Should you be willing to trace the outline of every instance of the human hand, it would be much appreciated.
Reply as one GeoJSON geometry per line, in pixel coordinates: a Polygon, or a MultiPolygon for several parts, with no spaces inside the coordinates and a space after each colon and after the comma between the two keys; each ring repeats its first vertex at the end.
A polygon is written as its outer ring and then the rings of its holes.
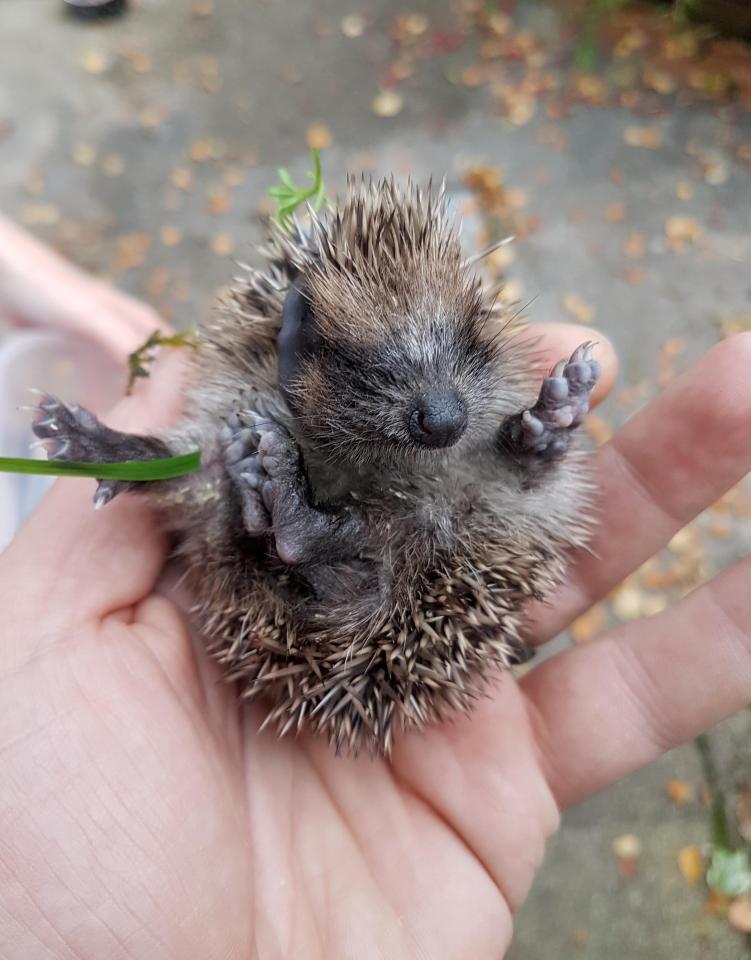
{"type": "MultiPolygon", "coordinates": [[[[4,958],[267,958],[497,958],[510,942],[513,912],[525,897],[562,808],[607,785],[747,703],[751,689],[751,600],[744,588],[745,560],[662,615],[612,631],[596,643],[556,655],[518,682],[504,675],[470,717],[398,739],[391,762],[335,758],[325,743],[305,737],[277,741],[272,733],[257,734],[261,707],[238,708],[234,693],[192,640],[178,607],[159,580],[167,550],[147,508],[135,498],[120,498],[100,513],[92,512],[88,482],[60,481],[0,559],[0,601],[4,615],[0,662],[0,904],[4,958]]],[[[541,642],[558,632],[751,468],[747,426],[751,409],[751,337],[743,335],[718,345],[593,457],[603,512],[592,557],[580,555],[555,603],[535,611],[535,633],[541,642]]],[[[157,427],[177,398],[166,371],[116,412],[113,423],[129,428],[157,427]]],[[[544,330],[544,349],[557,359],[579,341],[579,330],[555,326],[544,330]]]]}

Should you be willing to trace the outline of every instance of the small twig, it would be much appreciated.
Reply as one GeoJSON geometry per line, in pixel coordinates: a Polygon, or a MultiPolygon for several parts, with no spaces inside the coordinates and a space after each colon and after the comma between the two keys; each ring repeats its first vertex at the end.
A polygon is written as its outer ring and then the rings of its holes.
{"type": "Polygon", "coordinates": [[[157,330],[152,333],[143,344],[130,354],[127,361],[128,371],[128,377],[126,385],[126,395],[131,395],[136,379],[150,377],[149,367],[154,361],[159,347],[188,347],[192,349],[197,349],[197,345],[194,330],[166,336],[157,330]]]}

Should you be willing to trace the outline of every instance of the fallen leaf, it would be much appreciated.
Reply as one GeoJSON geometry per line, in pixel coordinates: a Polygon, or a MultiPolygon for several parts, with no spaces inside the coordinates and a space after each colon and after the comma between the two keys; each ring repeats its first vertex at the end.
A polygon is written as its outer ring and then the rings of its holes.
{"type": "Polygon", "coordinates": [[[112,269],[117,273],[121,273],[139,266],[143,263],[151,242],[151,237],[144,233],[123,235],[116,240],[112,269]]]}
{"type": "Polygon", "coordinates": [[[687,246],[696,242],[702,236],[702,228],[695,218],[687,216],[672,216],[665,222],[665,230],[669,246],[676,251],[681,251],[687,246]]]}
{"type": "Polygon", "coordinates": [[[668,339],[660,348],[658,355],[658,382],[663,388],[674,380],[677,374],[676,367],[676,361],[680,355],[686,348],[686,342],[684,338],[680,337],[674,337],[668,339]]]}
{"type": "Polygon", "coordinates": [[[500,292],[499,299],[502,303],[508,306],[518,304],[523,299],[524,293],[524,289],[520,280],[516,279],[510,279],[505,282],[503,287],[500,292]]]}
{"type": "Polygon", "coordinates": [[[613,851],[618,859],[618,875],[626,880],[636,876],[639,871],[639,856],[641,852],[641,841],[634,833],[625,833],[613,840],[613,851]]]}
{"type": "Polygon", "coordinates": [[[660,147],[662,142],[662,134],[660,129],[656,127],[644,127],[631,125],[624,130],[624,140],[627,145],[651,149],[656,149],[660,147]]]}
{"type": "Polygon", "coordinates": [[[140,50],[133,50],[127,54],[127,59],[131,68],[137,73],[142,75],[150,72],[153,68],[153,63],[150,57],[144,52],[140,50]]]}
{"type": "Polygon", "coordinates": [[[685,201],[691,200],[694,196],[695,190],[694,184],[690,181],[686,180],[681,180],[676,183],[675,193],[678,198],[685,201]]]}
{"type": "Polygon", "coordinates": [[[611,425],[602,417],[594,413],[590,413],[585,420],[585,428],[598,446],[601,446],[606,443],[611,439],[613,432],[611,425]]]}
{"type": "Polygon", "coordinates": [[[710,889],[704,904],[704,909],[706,913],[715,916],[726,916],[730,905],[730,898],[726,895],[716,890],[710,889]]]}
{"type": "Polygon", "coordinates": [[[616,589],[611,602],[613,612],[620,621],[630,621],[643,615],[643,602],[644,592],[628,581],[616,589]]]}
{"type": "Polygon", "coordinates": [[[638,259],[644,256],[646,248],[646,243],[644,235],[640,232],[632,229],[629,233],[624,244],[624,252],[627,257],[634,259],[638,259]]]}
{"type": "Polygon", "coordinates": [[[208,204],[210,212],[214,215],[221,215],[225,213],[230,209],[232,200],[231,195],[224,189],[217,188],[210,191],[208,199],[208,204]]]}
{"type": "Polygon", "coordinates": [[[668,95],[674,93],[677,88],[677,80],[668,72],[648,65],[644,70],[643,79],[645,86],[663,95],[668,95]]]}
{"type": "Polygon", "coordinates": [[[403,108],[403,98],[398,92],[391,90],[382,90],[373,98],[371,106],[372,112],[377,116],[386,118],[393,117],[399,114],[403,108]]]}
{"type": "Polygon", "coordinates": [[[673,804],[680,807],[684,806],[690,801],[692,792],[690,784],[683,780],[679,779],[671,779],[666,786],[666,794],[673,804]]]}
{"type": "Polygon", "coordinates": [[[711,158],[705,158],[701,165],[702,169],[703,178],[706,183],[713,186],[724,184],[730,178],[730,173],[728,165],[724,158],[720,157],[713,157],[711,158]]]}
{"type": "Polygon", "coordinates": [[[612,842],[612,847],[615,854],[619,859],[636,859],[640,856],[642,845],[639,837],[634,834],[623,834],[614,838],[612,842]]]}
{"type": "Polygon", "coordinates": [[[562,304],[564,311],[577,322],[583,324],[591,324],[595,315],[595,311],[594,307],[583,300],[577,294],[569,293],[563,297],[562,304]]]}
{"type": "Polygon", "coordinates": [[[311,149],[323,150],[329,147],[332,141],[332,137],[330,129],[324,123],[313,123],[307,127],[305,138],[307,146],[311,149]]]}
{"type": "Polygon", "coordinates": [[[486,256],[484,260],[485,264],[490,271],[496,275],[503,275],[514,260],[515,256],[512,244],[509,243],[499,247],[486,256]]]}
{"type": "Polygon", "coordinates": [[[361,14],[353,13],[343,17],[340,22],[340,28],[343,35],[349,38],[356,38],[361,36],[365,29],[365,19],[361,14]]]}
{"type": "Polygon", "coordinates": [[[164,293],[168,285],[170,278],[170,272],[165,266],[160,266],[151,271],[147,281],[146,287],[149,297],[155,299],[161,297],[164,293]]]}
{"type": "Polygon", "coordinates": [[[193,174],[189,169],[183,168],[176,168],[172,173],[170,177],[171,183],[177,188],[187,192],[191,192],[193,185],[193,174]]]}
{"type": "Polygon", "coordinates": [[[45,179],[43,171],[39,164],[35,163],[30,166],[24,181],[24,187],[26,192],[34,196],[39,196],[44,192],[45,186],[45,179]]]}
{"type": "Polygon", "coordinates": [[[191,6],[191,15],[197,19],[204,19],[212,16],[214,12],[214,4],[213,0],[194,0],[191,6]]]}
{"type": "Polygon", "coordinates": [[[592,640],[601,629],[605,626],[606,618],[605,608],[602,604],[598,604],[579,617],[571,624],[570,629],[572,637],[577,644],[583,644],[592,640]]]}
{"type": "Polygon", "coordinates": [[[209,159],[211,151],[210,141],[206,139],[197,139],[191,143],[189,151],[190,159],[195,162],[204,162],[209,159]]]}
{"type": "Polygon", "coordinates": [[[393,31],[396,41],[408,41],[413,40],[425,34],[429,27],[429,20],[424,14],[414,13],[398,15],[395,19],[393,31]]]}
{"type": "Polygon", "coordinates": [[[177,227],[169,225],[165,225],[161,227],[160,234],[160,238],[163,245],[169,247],[174,247],[181,241],[182,237],[181,231],[177,227]]]}
{"type": "Polygon", "coordinates": [[[20,218],[21,222],[28,226],[46,226],[53,225],[59,222],[61,215],[60,210],[57,206],[50,204],[30,204],[24,206],[21,211],[20,218]]]}
{"type": "Polygon", "coordinates": [[[156,129],[164,122],[168,115],[168,111],[165,107],[157,105],[152,105],[141,111],[139,119],[142,126],[147,129],[156,129]]]}
{"type": "Polygon", "coordinates": [[[702,877],[704,872],[704,860],[698,847],[694,846],[690,846],[680,849],[678,856],[678,866],[681,873],[685,880],[690,884],[697,884],[702,877]]]}
{"type": "Polygon", "coordinates": [[[97,156],[95,150],[91,145],[83,143],[77,143],[73,149],[73,160],[77,165],[86,166],[92,166],[96,161],[97,156]]]}
{"type": "Polygon", "coordinates": [[[589,932],[583,928],[573,928],[570,934],[570,942],[576,947],[580,947],[586,945],[589,940],[589,932]]]}
{"type": "Polygon", "coordinates": [[[86,72],[90,74],[97,75],[103,73],[108,67],[110,62],[108,57],[99,51],[91,50],[85,50],[80,53],[77,58],[78,65],[86,72]]]}
{"type": "Polygon", "coordinates": [[[124,172],[125,166],[123,158],[116,154],[108,154],[101,158],[101,168],[103,173],[109,177],[118,177],[124,172]]]}
{"type": "Polygon", "coordinates": [[[526,191],[521,188],[513,188],[505,191],[505,201],[509,208],[513,210],[518,210],[523,208],[528,203],[528,197],[526,191]]]}
{"type": "Polygon", "coordinates": [[[605,220],[610,223],[617,223],[621,222],[625,219],[626,213],[625,204],[622,202],[609,203],[606,208],[605,215],[605,220]]]}
{"type": "Polygon", "coordinates": [[[226,169],[223,174],[223,181],[226,186],[230,188],[235,188],[241,186],[244,182],[246,178],[245,172],[239,166],[231,166],[226,169]]]}
{"type": "Polygon", "coordinates": [[[210,241],[210,246],[213,252],[219,256],[230,256],[234,250],[234,240],[226,234],[219,234],[212,237],[210,241]]]}

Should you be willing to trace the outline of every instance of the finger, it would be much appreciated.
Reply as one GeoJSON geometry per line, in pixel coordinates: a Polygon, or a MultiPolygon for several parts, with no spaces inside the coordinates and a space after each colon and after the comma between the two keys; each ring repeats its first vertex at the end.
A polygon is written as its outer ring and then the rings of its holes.
{"type": "Polygon", "coordinates": [[[751,357],[751,334],[742,333],[715,346],[641,413],[632,418],[593,458],[599,517],[590,552],[579,551],[561,589],[546,603],[529,610],[528,636],[532,642],[543,642],[556,634],[667,543],[685,525],[751,471],[751,443],[748,436],[751,419],[751,379],[748,374],[751,357]]]}
{"type": "Polygon", "coordinates": [[[748,590],[751,558],[741,561],[661,615],[621,627],[595,643],[560,653],[526,675],[520,682],[530,704],[547,778],[560,805],[566,807],[600,790],[746,706],[751,699],[751,595],[748,590]]]}
{"type": "MultiPolygon", "coordinates": [[[[151,589],[164,562],[167,545],[151,510],[135,496],[118,497],[102,511],[94,511],[92,501],[96,481],[70,478],[57,481],[0,559],[0,578],[14,584],[15,598],[21,606],[59,618],[64,615],[96,617],[137,602],[151,589]]],[[[134,431],[150,431],[165,426],[174,419],[180,405],[182,360],[177,351],[169,351],[162,362],[156,365],[151,378],[137,390],[133,397],[124,399],[106,419],[111,425],[134,431]]]]}
{"type": "Polygon", "coordinates": [[[138,347],[154,331],[168,326],[151,307],[107,286],[82,272],[7,219],[0,216],[0,310],[11,322],[66,329],[96,339],[120,361],[138,347]]]}
{"type": "Polygon", "coordinates": [[[574,350],[584,342],[590,340],[595,342],[594,358],[601,364],[601,374],[595,386],[591,399],[591,405],[595,406],[605,398],[612,388],[618,373],[618,359],[613,344],[604,334],[591,328],[584,328],[580,325],[567,323],[540,323],[529,327],[527,340],[542,377],[547,374],[552,367],[560,360],[570,357],[574,350]]]}

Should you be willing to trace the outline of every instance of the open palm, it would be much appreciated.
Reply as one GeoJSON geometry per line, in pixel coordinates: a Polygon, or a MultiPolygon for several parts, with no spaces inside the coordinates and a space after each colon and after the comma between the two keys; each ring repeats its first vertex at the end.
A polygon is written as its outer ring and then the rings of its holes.
{"type": "MultiPolygon", "coordinates": [[[[525,897],[562,808],[603,787],[748,702],[751,689],[751,600],[745,560],[665,613],[549,659],[518,682],[503,675],[470,717],[399,739],[390,762],[336,758],[322,742],[259,734],[256,708],[239,709],[235,695],[190,636],[170,585],[159,579],[167,550],[146,507],[127,497],[95,515],[87,482],[63,481],[54,489],[0,560],[0,752],[0,954],[5,958],[252,958],[465,958],[498,960],[510,941],[513,911],[525,897]]],[[[593,553],[578,557],[565,586],[553,603],[531,612],[534,640],[544,642],[605,593],[750,469],[751,337],[742,335],[716,347],[594,457],[603,513],[593,553]]],[[[119,412],[120,426],[156,425],[166,407],[163,378],[119,412]]],[[[558,355],[571,331],[545,332],[549,349],[558,355]]]]}

